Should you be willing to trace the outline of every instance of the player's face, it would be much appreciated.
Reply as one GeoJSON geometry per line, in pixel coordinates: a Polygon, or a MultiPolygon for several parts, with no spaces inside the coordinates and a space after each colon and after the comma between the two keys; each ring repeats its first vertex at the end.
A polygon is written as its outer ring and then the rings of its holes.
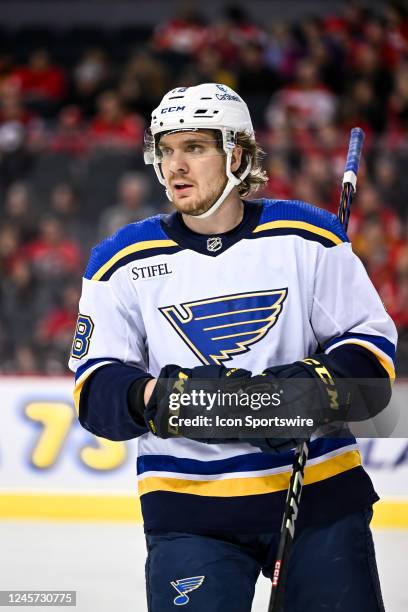
{"type": "Polygon", "coordinates": [[[218,147],[213,132],[209,130],[201,130],[196,132],[180,132],[162,136],[158,146],[160,151],[162,171],[173,203],[179,212],[195,216],[206,212],[220,196],[226,185],[227,181],[225,169],[226,157],[224,151],[218,147]]]}

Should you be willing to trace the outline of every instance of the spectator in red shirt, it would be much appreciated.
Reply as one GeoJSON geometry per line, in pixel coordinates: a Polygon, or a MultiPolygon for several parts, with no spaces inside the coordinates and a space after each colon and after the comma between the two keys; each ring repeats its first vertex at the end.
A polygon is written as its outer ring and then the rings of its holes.
{"type": "Polygon", "coordinates": [[[36,109],[42,114],[48,115],[55,110],[57,104],[63,99],[66,89],[65,75],[62,69],[52,63],[49,55],[47,51],[43,49],[37,49],[30,54],[27,65],[19,67],[13,71],[12,76],[13,81],[18,84],[25,99],[32,107],[36,109]]]}
{"type": "Polygon", "coordinates": [[[364,23],[364,39],[377,50],[383,62],[389,70],[393,70],[397,65],[399,61],[399,54],[397,48],[392,43],[392,39],[388,34],[385,21],[381,18],[377,16],[373,16],[364,23]]]}
{"type": "Polygon", "coordinates": [[[268,181],[262,193],[263,196],[275,199],[290,199],[292,192],[292,182],[288,165],[281,155],[270,155],[266,161],[266,167],[268,175],[268,181]]]}
{"type": "Polygon", "coordinates": [[[298,130],[302,130],[319,127],[328,123],[333,119],[336,108],[336,99],[332,92],[320,82],[316,65],[308,59],[300,60],[296,69],[296,78],[294,83],[283,88],[274,95],[267,110],[266,120],[272,129],[287,124],[298,130]]]}
{"type": "Polygon", "coordinates": [[[10,77],[6,80],[3,83],[0,90],[0,122],[3,126],[8,123],[15,122],[19,124],[28,131],[32,128],[32,124],[39,121],[39,119],[37,115],[27,108],[27,105],[23,97],[21,89],[16,81],[10,77]]]}
{"type": "Polygon", "coordinates": [[[224,10],[222,19],[211,25],[208,30],[208,38],[206,42],[209,47],[218,51],[223,59],[224,64],[231,66],[239,66],[239,50],[245,45],[249,43],[260,44],[264,44],[267,38],[265,32],[254,23],[242,7],[234,6],[230,6],[224,10]]]}
{"type": "Polygon", "coordinates": [[[406,56],[408,52],[408,12],[406,7],[402,3],[394,2],[389,2],[384,8],[387,25],[387,38],[395,53],[400,57],[406,56]]]}
{"type": "Polygon", "coordinates": [[[74,240],[64,237],[64,233],[62,225],[55,217],[47,216],[42,218],[39,225],[39,237],[27,244],[23,250],[23,254],[30,263],[37,278],[51,283],[55,282],[57,285],[71,274],[78,275],[81,271],[81,255],[78,245],[74,240]]]}
{"type": "Polygon", "coordinates": [[[88,138],[83,126],[81,109],[73,104],[62,108],[58,115],[58,121],[55,129],[48,138],[48,145],[51,151],[58,153],[69,153],[75,156],[79,156],[85,154],[88,149],[88,138]]]}
{"type": "Polygon", "coordinates": [[[202,17],[191,8],[185,5],[179,12],[178,16],[164,23],[158,25],[154,32],[153,41],[153,46],[156,51],[163,52],[170,52],[187,56],[195,54],[198,50],[202,48],[207,36],[207,28],[202,17]]]}
{"type": "Polygon", "coordinates": [[[69,346],[72,341],[72,335],[75,328],[78,312],[78,303],[80,296],[80,291],[76,285],[69,285],[63,289],[61,297],[61,303],[60,305],[50,309],[48,313],[41,319],[38,326],[37,337],[41,342],[46,343],[52,342],[69,346]]]}
{"type": "Polygon", "coordinates": [[[91,144],[104,147],[115,147],[120,149],[127,148],[139,148],[142,142],[144,125],[142,118],[135,114],[131,115],[124,110],[121,100],[115,91],[106,91],[98,97],[97,101],[98,113],[91,123],[89,133],[91,144]]]}

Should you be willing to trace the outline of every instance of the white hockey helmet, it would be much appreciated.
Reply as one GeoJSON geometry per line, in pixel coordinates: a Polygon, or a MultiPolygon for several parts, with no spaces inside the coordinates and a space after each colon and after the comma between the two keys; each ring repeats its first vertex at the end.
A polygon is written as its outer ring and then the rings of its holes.
{"type": "MultiPolygon", "coordinates": [[[[247,105],[238,94],[226,85],[211,83],[206,83],[191,87],[179,87],[172,90],[165,95],[157,108],[152,112],[150,128],[146,129],[144,144],[144,159],[146,164],[153,164],[158,178],[161,184],[165,185],[158,148],[159,135],[166,132],[193,131],[200,129],[209,129],[221,131],[223,148],[226,155],[226,173],[228,180],[224,190],[208,211],[195,217],[204,219],[216,211],[234,187],[240,184],[251,170],[251,160],[247,159],[247,166],[238,178],[231,172],[231,164],[232,152],[235,146],[237,132],[244,132],[254,138],[254,132],[251,119],[247,105]]],[[[167,196],[171,202],[170,192],[166,189],[167,196]]]]}

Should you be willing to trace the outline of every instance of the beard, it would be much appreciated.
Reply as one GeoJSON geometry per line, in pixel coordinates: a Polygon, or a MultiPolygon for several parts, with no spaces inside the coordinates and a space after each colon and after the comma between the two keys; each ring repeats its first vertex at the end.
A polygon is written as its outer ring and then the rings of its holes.
{"type": "MultiPolygon", "coordinates": [[[[216,185],[209,189],[205,195],[200,198],[199,196],[195,199],[186,203],[182,200],[178,201],[173,199],[172,201],[178,212],[192,216],[198,216],[205,213],[212,207],[222,194],[226,186],[228,180],[226,177],[216,185]]],[[[172,197],[175,197],[172,192],[172,197]]]]}

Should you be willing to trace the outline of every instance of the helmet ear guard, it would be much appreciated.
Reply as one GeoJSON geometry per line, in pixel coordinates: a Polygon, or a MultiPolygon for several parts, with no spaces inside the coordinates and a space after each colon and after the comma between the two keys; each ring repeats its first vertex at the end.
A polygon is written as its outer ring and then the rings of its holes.
{"type": "MultiPolygon", "coordinates": [[[[158,154],[158,136],[165,133],[173,133],[181,131],[194,131],[202,129],[215,130],[221,134],[222,140],[222,147],[226,156],[226,168],[227,184],[219,197],[209,210],[194,218],[206,218],[215,212],[221,205],[234,187],[238,186],[250,172],[252,163],[249,158],[246,167],[239,177],[233,174],[231,168],[232,154],[236,144],[236,136],[238,132],[246,132],[249,136],[254,137],[254,133],[247,105],[232,89],[226,86],[212,83],[188,88],[176,88],[164,96],[158,108],[153,111],[151,125],[145,132],[144,145],[144,163],[153,165],[159,182],[167,187],[161,167],[161,160],[158,154]]],[[[171,202],[171,195],[166,188],[167,197],[171,202]]]]}

